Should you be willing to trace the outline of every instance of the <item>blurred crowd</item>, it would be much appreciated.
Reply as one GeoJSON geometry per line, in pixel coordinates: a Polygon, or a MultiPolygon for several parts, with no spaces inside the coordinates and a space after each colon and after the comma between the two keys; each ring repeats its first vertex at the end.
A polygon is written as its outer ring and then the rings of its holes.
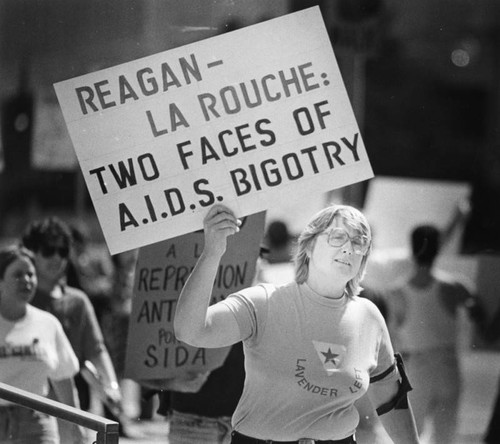
{"type": "MultiPolygon", "coordinates": [[[[234,344],[223,366],[214,371],[178,382],[175,390],[165,390],[139,384],[124,377],[128,324],[132,306],[135,267],[139,252],[135,250],[110,256],[105,248],[97,247],[84,228],[69,224],[57,217],[48,217],[29,223],[12,244],[0,249],[0,352],[4,358],[0,365],[2,380],[118,421],[121,436],[131,437],[130,422],[138,418],[149,420],[158,413],[169,420],[169,444],[196,443],[228,443],[230,438],[231,418],[241,394],[245,375],[242,343],[234,344]],[[45,377],[27,385],[18,381],[31,377],[32,366],[17,366],[16,353],[36,354],[40,337],[53,329],[53,349],[42,352],[57,357],[46,360],[45,377]],[[40,312],[48,312],[53,316],[47,320],[40,312]]],[[[435,268],[436,258],[456,228],[468,215],[459,210],[444,230],[431,225],[417,226],[408,236],[410,254],[406,257],[386,257],[380,262],[375,254],[369,266],[361,295],[373,301],[386,321],[396,350],[402,353],[413,390],[409,395],[418,429],[436,443],[453,443],[456,435],[463,376],[457,354],[460,312],[465,311],[485,342],[492,343],[500,336],[500,312],[487,315],[479,297],[452,274],[445,274],[435,268]]],[[[282,220],[269,221],[262,243],[255,281],[279,284],[294,278],[292,262],[296,237],[282,220]]],[[[0,402],[0,423],[4,434],[2,442],[6,442],[14,429],[37,433],[47,425],[38,418],[35,422],[7,403],[0,402]]],[[[80,444],[88,439],[83,431],[63,421],[57,426],[62,442],[80,444]]],[[[483,442],[499,443],[500,401],[498,397],[483,442]]]]}

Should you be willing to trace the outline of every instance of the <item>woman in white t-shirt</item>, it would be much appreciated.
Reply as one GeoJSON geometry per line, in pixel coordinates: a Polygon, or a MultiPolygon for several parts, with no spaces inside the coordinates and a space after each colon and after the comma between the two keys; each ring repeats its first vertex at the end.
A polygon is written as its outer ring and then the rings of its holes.
{"type": "MultiPolygon", "coordinates": [[[[29,305],[36,289],[37,280],[33,256],[30,251],[21,247],[13,246],[0,249],[0,382],[43,396],[47,395],[51,383],[60,401],[78,407],[72,376],[78,371],[78,361],[65,334],[59,321],[52,315],[29,305]]],[[[55,417],[0,399],[0,442],[7,444],[59,444],[60,440],[55,417]]],[[[84,430],[75,425],[74,430],[75,442],[84,442],[84,430]]]]}
{"type": "MultiPolygon", "coordinates": [[[[286,443],[313,442],[328,444],[351,444],[362,440],[358,429],[363,410],[359,404],[369,398],[394,442],[417,443],[418,439],[414,422],[406,397],[407,385],[401,365],[396,366],[394,352],[383,317],[372,302],[358,296],[371,245],[370,228],[363,214],[353,207],[335,204],[317,213],[299,236],[295,258],[295,280],[284,285],[257,285],[240,291],[209,307],[211,291],[228,236],[236,234],[240,223],[231,210],[221,205],[216,205],[208,211],[204,221],[205,235],[204,249],[178,300],[174,323],[177,338],[196,347],[222,347],[242,341],[244,345],[246,378],[242,395],[232,419],[232,444],[286,443]]],[[[383,437],[375,436],[365,441],[374,444],[388,442],[383,437]]]]}

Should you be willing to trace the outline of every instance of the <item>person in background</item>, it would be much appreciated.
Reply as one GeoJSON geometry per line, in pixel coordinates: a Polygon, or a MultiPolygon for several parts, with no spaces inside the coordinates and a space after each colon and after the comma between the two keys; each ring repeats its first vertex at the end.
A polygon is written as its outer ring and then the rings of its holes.
{"type": "Polygon", "coordinates": [[[413,271],[408,280],[392,290],[387,299],[390,315],[390,329],[393,334],[393,339],[401,351],[405,359],[414,390],[410,395],[418,430],[423,434],[425,421],[429,420],[433,423],[431,435],[435,442],[440,444],[455,443],[461,386],[460,364],[457,354],[457,338],[458,309],[463,306],[468,310],[472,320],[478,323],[482,322],[481,310],[478,300],[464,286],[451,276],[435,270],[433,266],[440,249],[440,232],[434,225],[420,225],[411,232],[411,248],[414,265],[413,271]]]}
{"type": "Polygon", "coordinates": [[[135,382],[124,378],[126,361],[126,351],[129,321],[132,310],[132,302],[134,286],[135,270],[139,252],[139,248],[116,254],[111,257],[113,268],[111,283],[111,291],[109,297],[109,303],[101,319],[101,323],[107,347],[109,351],[123,395],[122,409],[118,416],[106,407],[104,413],[107,418],[118,421],[121,425],[120,432],[122,436],[131,438],[136,437],[130,426],[130,417],[138,414],[142,416],[139,391],[141,390],[135,382]],[[125,404],[130,408],[125,412],[125,404]]]}
{"type": "Polygon", "coordinates": [[[168,390],[160,392],[160,403],[158,409],[158,414],[165,416],[169,419],[169,431],[168,440],[169,444],[228,444],[231,439],[231,419],[243,389],[243,384],[245,376],[243,350],[242,344],[238,343],[232,346],[223,365],[208,374],[195,375],[191,380],[179,381],[168,390]]]}
{"type": "Polygon", "coordinates": [[[93,246],[87,228],[81,224],[78,226],[73,224],[69,226],[71,232],[72,242],[68,264],[66,271],[66,282],[68,286],[82,290],[89,298],[94,308],[98,321],[101,322],[102,315],[109,308],[112,283],[113,268],[112,259],[107,251],[93,246]]]}
{"type": "MultiPolygon", "coordinates": [[[[495,401],[488,425],[485,437],[484,438],[484,442],[490,444],[496,444],[500,442],[500,379],[499,379],[495,401]]],[[[480,330],[485,340],[489,342],[494,342],[500,338],[500,309],[497,309],[490,322],[484,326],[482,330],[480,330]]]]}
{"type": "Polygon", "coordinates": [[[116,254],[111,257],[113,268],[111,284],[111,290],[108,308],[104,313],[102,321],[103,329],[106,334],[106,340],[115,369],[120,378],[122,378],[125,370],[126,344],[129,320],[132,310],[132,302],[134,286],[135,269],[139,252],[138,248],[132,250],[116,254]]]}
{"type": "MultiPolygon", "coordinates": [[[[376,407],[384,427],[395,442],[418,443],[418,437],[406,394],[409,388],[400,359],[395,358],[386,325],[378,309],[368,299],[357,297],[371,246],[370,228],[363,214],[351,206],[332,205],[314,216],[299,237],[295,259],[296,269],[295,281],[282,286],[257,285],[228,296],[225,300],[209,306],[212,285],[229,236],[238,233],[239,221],[227,207],[215,204],[208,212],[204,220],[205,238],[204,249],[178,300],[174,321],[176,338],[196,347],[223,347],[243,341],[244,346],[246,375],[243,392],[232,418],[232,443],[263,443],[273,441],[298,442],[302,439],[322,440],[326,443],[353,443],[359,420],[358,405],[368,400],[376,407]]],[[[385,442],[376,438],[371,442],[385,442]]]]}
{"type": "MultiPolygon", "coordinates": [[[[363,281],[363,286],[367,291],[367,295],[373,291],[383,298],[385,298],[388,291],[407,281],[414,269],[414,263],[410,249],[403,248],[399,249],[389,248],[377,248],[377,238],[375,232],[374,246],[374,250],[370,257],[368,262],[366,275],[363,281]]],[[[440,253],[458,254],[457,247],[460,242],[455,242],[460,236],[463,231],[471,211],[471,207],[468,197],[458,201],[455,205],[451,214],[448,219],[440,229],[440,253]]]]}
{"type": "Polygon", "coordinates": [[[375,290],[369,287],[364,286],[359,296],[367,298],[375,304],[381,313],[387,324],[389,321],[388,305],[382,292],[378,290],[375,290]]]}
{"type": "Polygon", "coordinates": [[[267,229],[265,239],[266,237],[266,244],[269,249],[266,259],[268,263],[272,264],[277,263],[290,262],[293,256],[292,247],[293,239],[289,231],[288,226],[283,220],[275,220],[270,223],[267,229]]]}
{"type": "MultiPolygon", "coordinates": [[[[78,361],[59,321],[51,314],[33,307],[30,303],[37,287],[37,278],[33,254],[26,249],[18,246],[0,248],[0,382],[46,397],[49,392],[49,382],[54,390],[57,400],[74,407],[78,407],[78,401],[72,377],[78,372],[78,361]]],[[[59,433],[55,417],[17,405],[0,398],[0,442],[7,444],[60,444],[59,433]]],[[[75,442],[84,443],[84,430],[75,425],[71,425],[71,431],[75,442]]]]}
{"type": "MultiPolygon", "coordinates": [[[[92,363],[101,379],[103,389],[107,394],[118,406],[121,402],[121,394],[112,363],[103,339],[102,333],[93,308],[88,296],[80,290],[66,285],[65,276],[72,244],[71,232],[66,224],[57,217],[49,217],[42,220],[33,222],[26,228],[21,241],[24,246],[34,252],[35,264],[38,277],[38,288],[33,299],[32,304],[36,307],[54,314],[61,323],[82,368],[86,360],[92,363]]],[[[79,373],[75,379],[79,394],[82,410],[88,410],[90,403],[89,388],[79,373]]],[[[66,422],[60,422],[60,428],[63,432],[66,422]]]]}

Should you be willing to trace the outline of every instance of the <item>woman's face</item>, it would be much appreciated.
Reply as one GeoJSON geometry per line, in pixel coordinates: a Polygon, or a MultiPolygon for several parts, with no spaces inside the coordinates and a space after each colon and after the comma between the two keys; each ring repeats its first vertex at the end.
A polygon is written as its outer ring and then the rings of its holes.
{"type": "Polygon", "coordinates": [[[0,295],[2,303],[8,303],[10,302],[17,303],[21,302],[28,303],[32,300],[37,286],[37,280],[36,271],[34,266],[30,259],[23,257],[17,259],[6,268],[3,279],[0,279],[0,295]]]}
{"type": "Polygon", "coordinates": [[[63,276],[66,270],[68,263],[69,250],[63,240],[59,241],[53,242],[41,246],[35,253],[35,261],[39,278],[42,280],[58,280],[63,276]]]}
{"type": "Polygon", "coordinates": [[[362,234],[345,224],[343,219],[336,217],[330,227],[322,233],[317,236],[311,253],[309,268],[313,267],[327,278],[334,276],[343,279],[346,283],[358,274],[364,255],[359,253],[359,248],[354,248],[352,239],[362,234]],[[339,246],[332,246],[329,242],[329,235],[330,231],[337,228],[345,231],[349,237],[343,245],[339,246]]]}

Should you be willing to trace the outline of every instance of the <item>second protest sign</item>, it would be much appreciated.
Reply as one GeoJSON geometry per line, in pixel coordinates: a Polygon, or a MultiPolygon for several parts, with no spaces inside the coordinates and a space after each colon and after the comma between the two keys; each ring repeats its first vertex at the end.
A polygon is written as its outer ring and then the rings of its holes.
{"type": "MultiPolygon", "coordinates": [[[[195,232],[151,245],[140,249],[135,274],[134,295],[127,342],[126,373],[127,377],[137,380],[147,380],[171,378],[189,373],[203,373],[221,366],[230,348],[208,349],[192,347],[176,339],[173,324],[176,304],[182,288],[202,251],[204,243],[204,232],[195,232]]],[[[242,219],[242,225],[239,233],[229,237],[226,252],[222,258],[213,286],[211,303],[218,302],[230,294],[252,285],[256,274],[256,265],[264,232],[265,212],[260,212],[242,219]]]]}

